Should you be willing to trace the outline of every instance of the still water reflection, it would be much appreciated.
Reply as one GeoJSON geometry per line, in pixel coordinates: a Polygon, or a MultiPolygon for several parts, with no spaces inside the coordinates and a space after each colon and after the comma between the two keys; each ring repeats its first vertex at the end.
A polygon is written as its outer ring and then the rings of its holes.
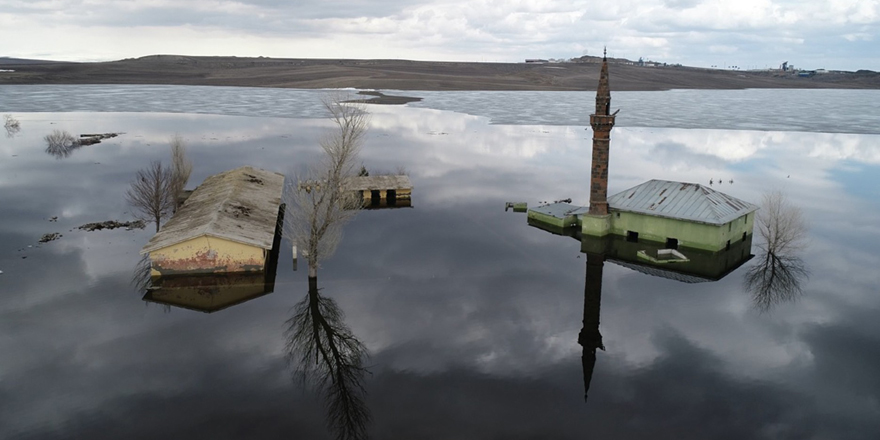
{"type": "MultiPolygon", "coordinates": [[[[581,243],[529,228],[524,215],[503,211],[504,202],[573,199],[573,204],[587,204],[590,133],[579,126],[488,125],[485,118],[429,109],[376,107],[362,159],[369,170],[407,169],[414,186],[416,209],[367,210],[349,224],[335,256],[321,267],[321,297],[332,299],[370,355],[363,399],[373,419],[367,430],[372,438],[534,437],[583,438],[586,433],[603,438],[872,438],[880,429],[880,324],[877,291],[880,139],[876,135],[623,127],[612,134],[610,194],[653,178],[720,184],[719,190],[755,203],[768,188],[782,189],[810,222],[808,249],[799,255],[812,274],[801,281],[800,301],[779,303],[768,313],[759,313],[742,285],[745,270],[758,262],[756,257],[715,282],[687,283],[650,275],[616,264],[602,265],[601,350],[594,365],[589,357],[599,344],[585,306],[584,265],[581,243]],[[591,368],[588,403],[583,403],[585,366],[591,368]]],[[[289,251],[280,254],[274,292],[212,314],[154,306],[130,285],[131,275],[151,230],[79,231],[75,226],[94,221],[132,219],[123,195],[132,173],[153,160],[168,160],[170,135],[183,135],[194,164],[192,183],[242,163],[290,174],[319,159],[318,134],[328,124],[321,120],[145,113],[18,113],[22,129],[15,137],[0,139],[0,373],[0,436],[5,438],[330,437],[320,399],[290,383],[284,332],[296,306],[321,298],[311,294],[305,271],[292,272],[289,251]],[[46,154],[43,137],[55,129],[79,133],[126,132],[58,160],[46,154]],[[48,232],[61,232],[60,240],[38,245],[37,240],[48,232]]]]}

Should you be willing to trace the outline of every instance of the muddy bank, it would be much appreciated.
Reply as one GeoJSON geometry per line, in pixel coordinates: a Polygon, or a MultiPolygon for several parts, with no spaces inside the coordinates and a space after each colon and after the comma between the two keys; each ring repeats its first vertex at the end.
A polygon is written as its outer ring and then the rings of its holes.
{"type": "Polygon", "coordinates": [[[392,95],[386,95],[379,91],[359,91],[358,95],[372,96],[372,98],[366,99],[361,102],[368,104],[391,105],[402,105],[411,102],[417,102],[422,100],[424,98],[418,97],[392,95]]]}

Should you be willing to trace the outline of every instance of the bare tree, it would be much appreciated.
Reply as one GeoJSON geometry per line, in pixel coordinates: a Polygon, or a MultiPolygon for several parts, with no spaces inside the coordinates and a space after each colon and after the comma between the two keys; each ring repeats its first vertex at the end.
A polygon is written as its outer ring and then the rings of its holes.
{"type": "Polygon", "coordinates": [[[758,246],[762,250],[779,254],[802,251],[806,247],[807,241],[808,228],[801,209],[789,202],[785,194],[778,190],[764,194],[760,210],[757,215],[758,231],[762,241],[758,246]]]}
{"type": "Polygon", "coordinates": [[[184,140],[179,134],[175,134],[170,141],[171,145],[172,167],[172,178],[171,187],[175,205],[174,208],[176,208],[179,201],[192,172],[193,165],[186,155],[186,148],[184,140]]]}
{"type": "Polygon", "coordinates": [[[358,156],[370,119],[363,103],[346,101],[343,96],[335,95],[323,100],[335,127],[321,138],[320,143],[324,154],[321,163],[310,168],[305,174],[287,182],[284,195],[290,214],[290,219],[284,224],[284,235],[300,248],[309,265],[309,277],[316,277],[320,261],[332,255],[341,239],[343,226],[354,217],[363,204],[360,194],[347,190],[346,179],[357,174],[358,156]]]}
{"type": "Polygon", "coordinates": [[[47,145],[46,152],[58,159],[69,157],[73,151],[82,146],[81,145],[78,139],[68,132],[56,129],[51,133],[45,136],[44,139],[47,145]]]}
{"type": "Polygon", "coordinates": [[[14,137],[21,129],[19,121],[9,114],[4,114],[4,127],[7,133],[6,134],[8,138],[14,137]]]}
{"type": "Polygon", "coordinates": [[[134,209],[141,219],[155,222],[158,233],[161,220],[171,214],[175,205],[174,196],[172,190],[173,174],[171,169],[163,166],[160,161],[152,161],[149,167],[138,170],[135,177],[126,193],[126,198],[129,205],[134,209]]]}
{"type": "Polygon", "coordinates": [[[759,251],[757,257],[758,264],[749,267],[746,271],[744,278],[745,289],[752,295],[753,305],[762,312],[769,311],[773,306],[781,302],[795,300],[802,295],[801,281],[810,275],[800,255],[807,246],[808,228],[801,209],[790,203],[784,193],[777,190],[764,195],[757,219],[758,234],[761,240],[757,246],[759,251]]]}
{"type": "Polygon", "coordinates": [[[303,385],[314,385],[323,396],[328,428],[341,440],[367,438],[367,426],[371,418],[365,399],[364,377],[367,370],[363,364],[367,356],[367,349],[352,333],[344,321],[344,315],[336,302],[331,298],[321,295],[317,286],[317,278],[310,277],[308,295],[293,307],[293,316],[287,321],[286,340],[286,356],[289,363],[295,366],[294,377],[303,385]]]}

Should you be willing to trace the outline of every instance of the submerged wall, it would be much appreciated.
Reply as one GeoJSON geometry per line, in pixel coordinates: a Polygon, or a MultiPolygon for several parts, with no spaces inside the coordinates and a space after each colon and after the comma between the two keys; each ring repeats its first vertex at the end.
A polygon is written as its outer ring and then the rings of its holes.
{"type": "MultiPolygon", "coordinates": [[[[754,213],[747,214],[722,225],[713,225],[685,220],[675,219],[621,211],[612,211],[610,221],[610,234],[626,237],[631,233],[638,233],[638,241],[648,241],[660,243],[666,243],[668,239],[676,239],[678,246],[715,252],[726,248],[729,245],[743,240],[743,233],[750,237],[753,231],[754,219],[754,213]]],[[[583,235],[599,235],[592,230],[589,222],[583,221],[583,235]]]]}
{"type": "Polygon", "coordinates": [[[242,244],[219,238],[206,236],[202,236],[150,252],[151,266],[151,276],[182,274],[259,271],[264,269],[266,251],[258,247],[242,244]]]}

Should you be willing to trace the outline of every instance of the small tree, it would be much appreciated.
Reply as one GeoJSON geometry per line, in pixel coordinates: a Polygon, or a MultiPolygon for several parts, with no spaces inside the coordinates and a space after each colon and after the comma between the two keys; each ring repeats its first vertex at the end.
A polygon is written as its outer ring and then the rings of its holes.
{"type": "Polygon", "coordinates": [[[69,157],[73,151],[80,147],[81,145],[78,139],[68,132],[56,129],[51,133],[45,136],[44,139],[47,145],[46,152],[58,159],[69,157]]]}
{"type": "Polygon", "coordinates": [[[126,193],[126,198],[129,205],[135,210],[138,217],[147,221],[153,221],[156,225],[156,233],[160,228],[161,220],[171,214],[176,204],[172,186],[173,182],[173,174],[171,169],[163,166],[160,161],[152,161],[149,167],[138,170],[135,177],[126,193]]]}
{"type": "Polygon", "coordinates": [[[7,133],[7,137],[11,138],[15,136],[20,130],[20,122],[11,115],[6,113],[4,116],[4,127],[7,133]]]}
{"type": "Polygon", "coordinates": [[[325,155],[321,163],[310,168],[305,175],[287,182],[285,190],[285,200],[291,213],[289,221],[285,222],[284,233],[291,242],[300,246],[309,266],[309,278],[315,278],[321,260],[332,255],[342,236],[342,227],[354,217],[363,204],[360,195],[346,189],[346,179],[357,174],[358,156],[370,119],[363,103],[346,101],[342,95],[333,95],[322,100],[335,126],[319,142],[325,155]]]}
{"type": "Polygon", "coordinates": [[[790,203],[784,193],[780,191],[773,191],[763,195],[761,207],[757,214],[758,232],[763,241],[758,245],[762,250],[778,254],[782,254],[801,251],[805,248],[808,228],[801,209],[790,203]]]}
{"type": "Polygon", "coordinates": [[[183,139],[179,134],[175,134],[170,140],[171,146],[172,163],[171,170],[172,174],[171,191],[173,195],[174,205],[175,209],[189,179],[193,168],[192,162],[186,157],[186,147],[183,139]]]}

